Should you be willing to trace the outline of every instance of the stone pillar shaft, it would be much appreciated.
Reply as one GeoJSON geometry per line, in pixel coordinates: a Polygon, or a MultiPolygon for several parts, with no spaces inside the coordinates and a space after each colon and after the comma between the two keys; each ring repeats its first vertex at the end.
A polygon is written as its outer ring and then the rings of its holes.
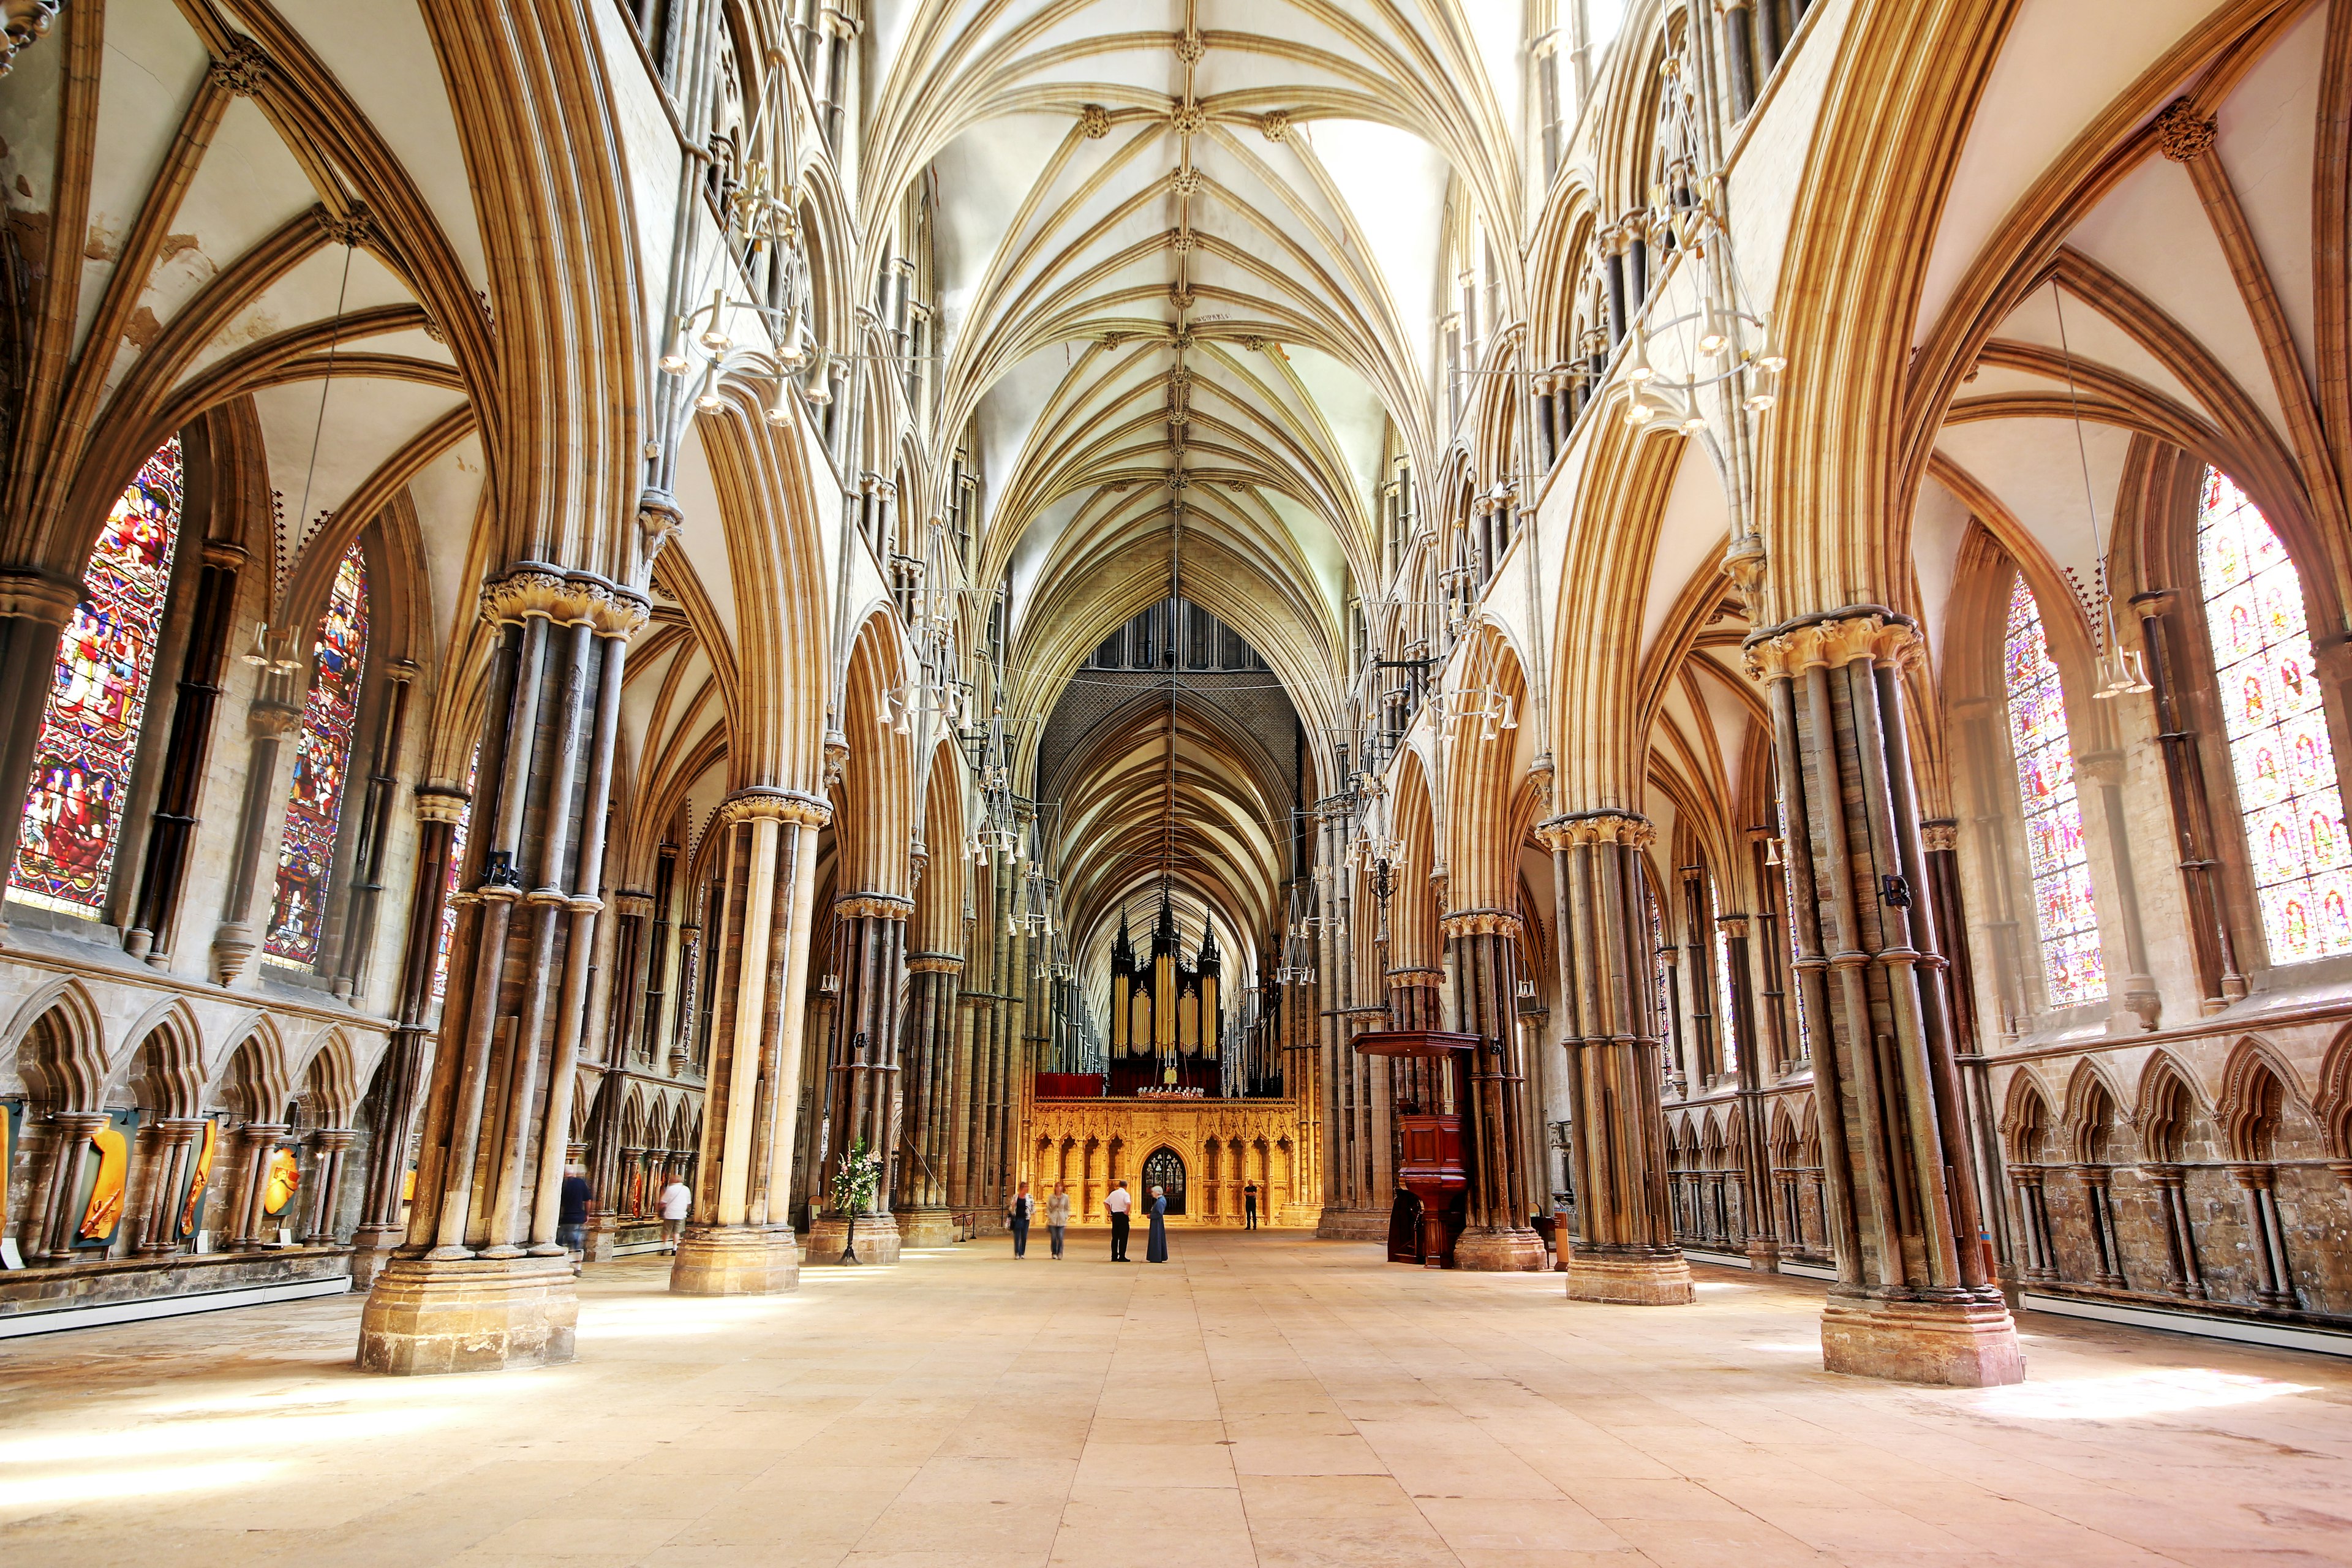
{"type": "Polygon", "coordinates": [[[1773,717],[1801,984],[1813,1031],[1816,1090],[1839,1275],[1823,1318],[1824,1361],[1830,1369],[1930,1383],[1979,1385],[2020,1380],[2023,1363],[2005,1305],[1986,1274],[1950,1026],[1939,987],[1920,984],[1922,962],[1941,957],[1920,839],[1901,669],[1919,657],[1920,643],[1910,623],[1874,606],[1857,606],[1757,632],[1748,641],[1750,672],[1767,686],[1773,717]]]}
{"type": "MultiPolygon", "coordinates": [[[[441,1042],[433,1063],[407,1241],[375,1280],[362,1321],[361,1368],[403,1373],[544,1364],[570,1360],[576,1308],[570,1257],[555,1237],[594,934],[626,639],[646,621],[645,602],[599,577],[525,563],[484,588],[481,611],[497,626],[478,763],[487,811],[477,812],[472,885],[452,942],[441,1042]]],[[[412,914],[412,971],[420,958],[412,914]]]]}
{"type": "Polygon", "coordinates": [[[1449,913],[1441,924],[1453,963],[1459,1031],[1483,1038],[1469,1065],[1469,1101],[1464,1120],[1471,1169],[1465,1228],[1454,1249],[1459,1268],[1499,1270],[1544,1269],[1545,1250],[1530,1222],[1528,1092],[1517,1012],[1519,973],[1518,917],[1507,911],[1486,910],[1449,913]]]}
{"type": "Polygon", "coordinates": [[[1596,811],[1551,819],[1540,830],[1554,852],[1561,991],[1576,1198],[1575,1233],[1567,1248],[1568,1294],[1574,1299],[1658,1305],[1688,1304],[1696,1300],[1687,1265],[1675,1242],[1661,1093],[1661,1043],[1652,1034],[1657,1011],[1652,987],[1643,851],[1654,836],[1648,821],[1620,811],[1596,811]]]}

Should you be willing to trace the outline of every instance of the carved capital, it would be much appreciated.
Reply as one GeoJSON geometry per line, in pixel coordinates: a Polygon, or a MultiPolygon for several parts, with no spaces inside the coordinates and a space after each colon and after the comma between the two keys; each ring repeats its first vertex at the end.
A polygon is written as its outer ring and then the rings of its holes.
{"type": "Polygon", "coordinates": [[[913,900],[894,895],[872,892],[857,892],[837,896],[834,907],[836,915],[845,920],[864,918],[902,921],[909,919],[913,911],[913,900]]]}
{"type": "Polygon", "coordinates": [[[1538,824],[1535,830],[1540,842],[1557,850],[1587,845],[1621,844],[1634,847],[1645,847],[1655,840],[1655,828],[1645,817],[1634,813],[1611,809],[1565,814],[1538,824]]]}
{"type": "Polygon", "coordinates": [[[1485,935],[1517,936],[1520,934],[1523,921],[1516,911],[1495,909],[1482,909],[1451,912],[1441,917],[1440,932],[1444,940],[1450,941],[1467,936],[1485,935]]]}
{"type": "Polygon", "coordinates": [[[772,820],[797,826],[823,828],[832,822],[832,809],[825,801],[796,792],[763,786],[756,786],[735,792],[720,803],[716,820],[722,826],[743,821],[772,820]]]}
{"type": "Polygon", "coordinates": [[[910,954],[907,960],[907,966],[910,973],[931,973],[961,974],[965,960],[958,954],[924,952],[910,954]]]}
{"type": "Polygon", "coordinates": [[[418,785],[414,796],[415,814],[420,821],[454,824],[463,821],[471,802],[469,795],[456,786],[441,784],[418,785]]]}
{"type": "Polygon", "coordinates": [[[619,917],[649,917],[654,911],[654,900],[651,894],[641,890],[623,889],[614,893],[611,906],[619,917]]]}
{"type": "Polygon", "coordinates": [[[1752,633],[1742,648],[1748,675],[1760,681],[1793,678],[1819,666],[1835,669],[1866,658],[1874,665],[1900,668],[1924,658],[1924,647],[1913,622],[1879,606],[1856,606],[1752,633]]]}
{"type": "Polygon", "coordinates": [[[0,616],[29,618],[54,626],[63,626],[79,601],[80,590],[78,582],[57,579],[29,572],[0,574],[0,616]]]}
{"type": "Polygon", "coordinates": [[[247,714],[247,732],[256,738],[282,737],[295,730],[300,723],[303,711],[300,707],[282,702],[262,700],[252,704],[247,714]]]}
{"type": "Polygon", "coordinates": [[[599,635],[627,638],[646,626],[651,606],[645,597],[593,574],[562,571],[536,563],[525,563],[483,587],[479,600],[482,617],[494,623],[519,623],[535,615],[562,625],[587,625],[599,635]]]}
{"type": "Polygon", "coordinates": [[[1958,850],[1958,822],[1953,818],[1924,819],[1920,824],[1922,846],[1927,852],[1948,852],[1958,850]]]}
{"type": "Polygon", "coordinates": [[[640,494],[637,505],[636,520],[644,558],[650,562],[682,531],[683,512],[673,495],[659,488],[650,488],[640,494]]]}
{"type": "Polygon", "coordinates": [[[2126,757],[2122,752],[2116,750],[2077,752],[2074,760],[2078,778],[2099,784],[2121,784],[2124,781],[2126,757]]]}

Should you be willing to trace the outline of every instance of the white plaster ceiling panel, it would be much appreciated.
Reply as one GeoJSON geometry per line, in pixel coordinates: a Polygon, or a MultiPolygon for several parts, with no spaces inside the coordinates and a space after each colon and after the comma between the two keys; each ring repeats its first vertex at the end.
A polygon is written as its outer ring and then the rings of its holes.
{"type": "Polygon", "coordinates": [[[1702,570],[1712,570],[1729,534],[1729,514],[1718,477],[1710,460],[1696,444],[1685,444],[1663,516],[1647,585],[1640,647],[1645,659],[1671,609],[1693,576],[1702,570]]]}
{"type": "Polygon", "coordinates": [[[691,426],[679,444],[673,491],[683,513],[680,536],[667,549],[682,551],[709,598],[730,643],[740,640],[731,563],[714,481],[698,427],[691,426]]]}
{"type": "Polygon", "coordinates": [[[1754,721],[1754,713],[1731,687],[1721,667],[1706,658],[1695,661],[1695,668],[1702,672],[1699,686],[1717,753],[1728,789],[1724,798],[1726,805],[1739,798],[1747,782],[1741,775],[1748,737],[1754,721]]]}
{"type": "MultiPolygon", "coordinates": [[[[79,349],[100,306],[121,242],[136,224],[152,184],[210,62],[207,52],[170,0],[121,0],[105,11],[105,52],[89,189],[89,231],[73,342],[79,349]]],[[[44,142],[55,143],[54,124],[41,134],[44,142]]]]}
{"type": "Polygon", "coordinates": [[[282,500],[280,565],[289,574],[321,518],[334,511],[387,459],[427,425],[463,403],[461,395],[418,384],[366,377],[340,377],[331,382],[310,381],[261,389],[251,395],[268,453],[271,487],[282,500]]]}
{"type": "Polygon", "coordinates": [[[2174,42],[2212,9],[2211,0],[2023,0],[1976,109],[1946,203],[1921,290],[1915,342],[1933,330],[1957,286],[1993,233],[2050,163],[2174,42]]]}
{"type": "Polygon", "coordinates": [[[2313,5],[2253,68],[2218,110],[2217,152],[2236,192],[2305,366],[2315,364],[2312,232],[2313,168],[2328,6],[2313,5]]]}
{"type": "Polygon", "coordinates": [[[1955,579],[1958,553],[1971,518],[1967,506],[1942,483],[1931,478],[1921,483],[1912,521],[1911,555],[1919,598],[1917,608],[1933,652],[1939,656],[1946,627],[1944,616],[1955,579]]]}
{"type": "MultiPolygon", "coordinates": [[[[625,667],[620,710],[624,745],[642,773],[649,758],[647,735],[665,686],[682,655],[692,648],[691,642],[681,642],[651,660],[633,655],[625,667]]],[[[648,781],[638,779],[640,795],[648,781]]]]}
{"type": "Polygon", "coordinates": [[[474,195],[447,99],[441,68],[417,5],[352,5],[350,0],[276,0],[282,14],[303,32],[306,44],[327,66],[393,152],[425,199],[467,277],[478,289],[488,287],[488,271],[475,212],[474,195]]]}
{"type": "MultiPolygon", "coordinates": [[[[2210,413],[2168,363],[2150,353],[2119,325],[2087,300],[2070,293],[2063,301],[2063,342],[2059,307],[2047,285],[2031,293],[2001,323],[1994,338],[2035,345],[2072,356],[2078,364],[2103,364],[2170,397],[2186,409],[2210,416],[2210,413]]],[[[1988,378],[2015,374],[1998,367],[1979,373],[1979,382],[1960,387],[1961,397],[1989,395],[1988,378]]],[[[2064,392],[2063,369],[2045,381],[2027,376],[2038,393],[2064,392]]]]}
{"type": "MultiPolygon", "coordinates": [[[[109,397],[135,365],[140,353],[219,271],[234,263],[268,236],[318,205],[304,172],[268,119],[249,99],[236,99],[228,105],[212,143],[184,195],[110,372],[106,391],[109,397]]],[[[215,339],[199,357],[200,363],[217,356],[221,340],[215,339]]]]}
{"type": "Polygon", "coordinates": [[[34,48],[19,52],[11,60],[5,91],[0,91],[0,184],[5,186],[10,205],[20,213],[47,213],[53,188],[63,49],[34,48]]]}
{"type": "Polygon", "coordinates": [[[2226,260],[2187,173],[2181,166],[2161,157],[2147,160],[2125,178],[2071,234],[2069,242],[2127,280],[2192,332],[2282,432],[2285,423],[2257,337],[2226,260]]]}
{"type": "Polygon", "coordinates": [[[434,626],[455,629],[461,615],[470,609],[470,547],[480,507],[485,474],[484,458],[478,437],[468,436],[426,464],[409,482],[432,600],[434,626]]]}
{"type": "MultiPolygon", "coordinates": [[[[249,302],[193,357],[180,384],[185,384],[226,356],[288,330],[335,317],[340,300],[342,313],[415,302],[404,282],[364,247],[353,250],[330,244],[310,255],[249,302]]],[[[371,340],[354,337],[344,340],[344,346],[365,346],[371,340]]]]}
{"type": "Polygon", "coordinates": [[[2078,594],[2095,591],[2098,558],[2093,544],[2084,469],[2086,457],[2102,544],[2111,544],[2115,502],[2131,438],[2129,431],[2086,424],[2082,427],[2083,449],[2078,451],[2074,424],[2062,419],[1998,420],[1945,428],[1937,447],[1990,491],[2077,585],[2078,594]]]}

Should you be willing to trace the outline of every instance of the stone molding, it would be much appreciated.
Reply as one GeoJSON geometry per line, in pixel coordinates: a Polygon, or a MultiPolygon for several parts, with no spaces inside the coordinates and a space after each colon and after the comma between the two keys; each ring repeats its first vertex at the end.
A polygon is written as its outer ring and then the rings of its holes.
{"type": "Polygon", "coordinates": [[[1952,818],[1922,819],[1920,826],[1922,848],[1928,852],[1950,852],[1958,849],[1958,822],[1952,818]]]}
{"type": "Polygon", "coordinates": [[[0,616],[27,618],[61,626],[71,614],[80,596],[79,583],[58,580],[27,572],[0,574],[0,616]]]}
{"type": "Polygon", "coordinates": [[[1443,985],[1444,973],[1441,969],[1428,967],[1407,967],[1385,971],[1385,977],[1391,987],[1437,989],[1443,985]]]}
{"type": "Polygon", "coordinates": [[[907,955],[906,964],[909,973],[960,974],[963,972],[965,960],[959,954],[925,952],[907,955]]]}

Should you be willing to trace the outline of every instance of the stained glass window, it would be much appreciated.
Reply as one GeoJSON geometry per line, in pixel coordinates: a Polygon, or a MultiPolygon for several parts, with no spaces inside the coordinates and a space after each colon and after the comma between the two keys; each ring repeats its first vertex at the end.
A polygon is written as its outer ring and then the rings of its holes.
{"type": "Polygon", "coordinates": [[[39,733],[9,889],[21,900],[43,907],[96,919],[107,900],[117,854],[119,823],[147,702],[156,647],[164,612],[183,496],[182,448],[176,436],[152,454],[112,507],[96,542],[82,582],[82,596],[63,631],[39,733]]]}
{"type": "Polygon", "coordinates": [[[2042,621],[2033,594],[2020,573],[2013,587],[2004,638],[2003,663],[2011,742],[2018,777],[2034,910],[2049,1001],[2052,1006],[2066,1006],[2105,998],[2106,986],[2060,674],[2050,655],[2042,621]]]}
{"type": "Polygon", "coordinates": [[[453,898],[457,891],[470,828],[472,805],[470,800],[476,790],[478,764],[478,744],[469,760],[466,789],[470,801],[453,826],[445,879],[445,902],[431,993],[436,1001],[445,998],[449,962],[458,912],[453,898]]]}
{"type": "Polygon", "coordinates": [[[318,959],[338,828],[346,796],[367,641],[367,577],[364,559],[356,541],[341,560],[313,647],[314,678],[308,697],[294,766],[277,874],[275,900],[265,952],[290,966],[306,967],[318,959]]]}
{"type": "Polygon", "coordinates": [[[2224,724],[2263,927],[2273,963],[2293,963],[2352,950],[2352,845],[2347,839],[2331,742],[2307,630],[2299,574],[2279,538],[2253,502],[2220,469],[2208,468],[2200,501],[2199,564],[2224,724]]]}

